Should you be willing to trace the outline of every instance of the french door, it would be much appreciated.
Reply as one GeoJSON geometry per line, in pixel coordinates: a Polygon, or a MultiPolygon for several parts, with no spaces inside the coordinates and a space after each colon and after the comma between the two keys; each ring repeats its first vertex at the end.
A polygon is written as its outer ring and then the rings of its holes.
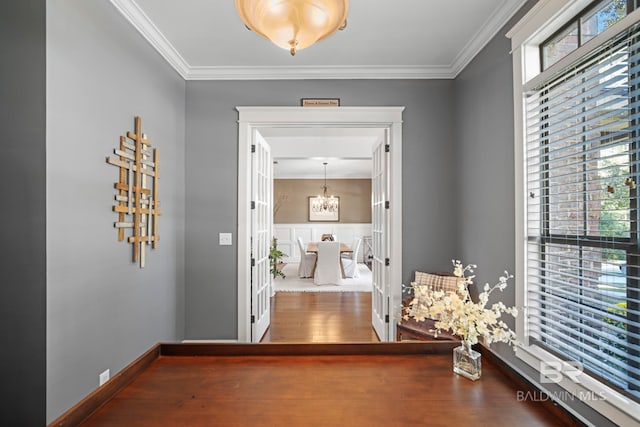
{"type": "Polygon", "coordinates": [[[372,177],[372,272],[373,279],[372,288],[372,326],[381,341],[388,341],[389,303],[389,289],[388,282],[389,278],[388,253],[388,217],[387,213],[389,188],[387,171],[389,158],[388,147],[385,140],[374,146],[373,154],[372,177]]]}
{"type": "Polygon", "coordinates": [[[270,147],[260,134],[256,132],[251,156],[252,165],[251,206],[251,326],[252,342],[259,342],[269,326],[270,322],[270,306],[271,286],[270,263],[269,255],[270,249],[272,214],[271,210],[272,202],[272,164],[270,147]]]}

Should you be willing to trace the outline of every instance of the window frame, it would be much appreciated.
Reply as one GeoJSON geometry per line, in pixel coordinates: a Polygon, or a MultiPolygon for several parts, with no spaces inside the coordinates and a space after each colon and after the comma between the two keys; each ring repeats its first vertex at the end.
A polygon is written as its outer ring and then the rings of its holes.
{"type": "MultiPolygon", "coordinates": [[[[546,67],[544,65],[544,55],[543,51],[544,47],[569,28],[575,24],[577,29],[577,48],[575,50],[586,44],[589,40],[583,42],[583,32],[582,28],[583,18],[595,10],[604,0],[591,0],[591,3],[586,6],[546,39],[540,43],[539,52],[540,57],[539,59],[540,71],[543,72],[554,64],[554,63],[546,67]]],[[[636,9],[636,0],[626,0],[627,14],[636,9]]],[[[562,59],[561,57],[556,62],[562,59]]]]}
{"type": "MultiPolygon", "coordinates": [[[[553,354],[533,342],[526,319],[527,315],[527,240],[526,225],[527,211],[526,188],[526,138],[525,131],[526,93],[559,72],[594,48],[640,20],[640,10],[635,10],[580,47],[542,71],[541,44],[563,29],[569,22],[584,11],[588,13],[595,3],[591,0],[541,0],[506,34],[511,40],[513,67],[514,125],[515,206],[516,305],[523,310],[516,320],[516,332],[520,341],[516,348],[516,356],[539,373],[538,386],[561,405],[567,407],[567,398],[547,391],[542,372],[547,364],[551,363],[555,366],[571,366],[553,354]]],[[[585,374],[575,375],[575,369],[571,375],[563,375],[554,383],[573,394],[583,393],[590,396],[606,396],[606,399],[579,399],[584,403],[616,423],[623,425],[640,421],[640,405],[590,376],[585,374]]]]}

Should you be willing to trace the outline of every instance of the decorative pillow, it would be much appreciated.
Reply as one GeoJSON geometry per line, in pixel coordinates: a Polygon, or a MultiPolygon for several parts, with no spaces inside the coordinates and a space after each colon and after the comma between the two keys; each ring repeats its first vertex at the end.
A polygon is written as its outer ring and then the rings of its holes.
{"type": "Polygon", "coordinates": [[[422,286],[428,286],[433,291],[442,291],[446,293],[450,291],[457,292],[459,283],[465,279],[459,277],[446,275],[439,275],[416,271],[415,274],[415,284],[422,286]]]}
{"type": "MultiPolygon", "coordinates": [[[[430,288],[431,291],[442,291],[446,293],[452,291],[457,292],[459,291],[458,284],[465,279],[459,277],[447,275],[440,275],[416,271],[414,281],[417,286],[422,286],[430,288]]],[[[417,308],[416,305],[409,310],[409,316],[415,317],[417,308]]],[[[433,320],[440,320],[436,318],[433,320]]]]}

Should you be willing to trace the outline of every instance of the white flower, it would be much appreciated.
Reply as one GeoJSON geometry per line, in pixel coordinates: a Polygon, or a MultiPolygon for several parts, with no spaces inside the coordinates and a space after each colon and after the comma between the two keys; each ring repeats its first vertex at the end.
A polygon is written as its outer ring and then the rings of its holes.
{"type": "Polygon", "coordinates": [[[453,275],[457,277],[463,277],[464,275],[464,270],[460,261],[454,261],[453,266],[453,275]]]}
{"type": "Polygon", "coordinates": [[[508,279],[514,277],[505,271],[505,276],[499,277],[498,283],[492,286],[487,283],[478,298],[478,302],[472,302],[468,290],[468,284],[473,283],[473,275],[467,277],[466,272],[472,273],[477,266],[471,264],[463,267],[462,263],[458,260],[452,260],[454,268],[454,276],[464,279],[456,292],[433,291],[427,287],[411,283],[414,294],[414,298],[405,309],[405,319],[412,317],[419,322],[428,319],[435,319],[436,336],[443,330],[448,330],[470,344],[478,343],[478,337],[483,337],[486,343],[497,342],[504,342],[510,345],[514,344],[516,339],[515,333],[509,329],[505,322],[500,319],[504,312],[516,318],[518,312],[515,307],[508,308],[501,302],[494,303],[490,308],[486,308],[491,293],[497,289],[502,290],[506,288],[508,279]]]}

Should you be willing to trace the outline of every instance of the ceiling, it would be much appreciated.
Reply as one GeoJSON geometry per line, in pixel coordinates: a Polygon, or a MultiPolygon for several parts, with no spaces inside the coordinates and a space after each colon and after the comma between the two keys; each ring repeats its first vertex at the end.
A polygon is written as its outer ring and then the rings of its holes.
{"type": "Polygon", "coordinates": [[[347,28],[308,48],[300,51],[294,57],[247,29],[237,13],[234,0],[111,0],[111,2],[186,80],[224,79],[235,80],[243,79],[374,78],[454,78],[527,0],[350,0],[347,28]]]}
{"type": "Polygon", "coordinates": [[[327,162],[327,179],[370,179],[372,167],[372,153],[375,145],[382,142],[384,138],[384,130],[379,128],[335,128],[331,127],[311,128],[297,128],[293,127],[279,128],[260,128],[260,133],[271,147],[271,154],[274,160],[273,174],[276,179],[324,179],[324,169],[323,162],[327,162]]]}
{"type": "Polygon", "coordinates": [[[311,158],[296,158],[274,159],[273,173],[274,179],[324,179],[324,169],[323,162],[327,162],[327,179],[371,179],[372,163],[372,159],[368,158],[359,158],[355,159],[345,158],[322,158],[315,157],[311,158]]]}
{"type": "MultiPolygon", "coordinates": [[[[113,4],[185,80],[342,79],[453,79],[460,72],[527,0],[350,0],[347,28],[318,43],[298,52],[294,57],[247,29],[237,13],[234,0],[110,0],[113,4]]],[[[260,131],[272,148],[272,157],[279,163],[274,165],[274,178],[324,178],[323,162],[328,162],[327,178],[369,178],[371,174],[371,154],[373,145],[382,139],[379,129],[307,129],[277,128],[260,131]]]]}

